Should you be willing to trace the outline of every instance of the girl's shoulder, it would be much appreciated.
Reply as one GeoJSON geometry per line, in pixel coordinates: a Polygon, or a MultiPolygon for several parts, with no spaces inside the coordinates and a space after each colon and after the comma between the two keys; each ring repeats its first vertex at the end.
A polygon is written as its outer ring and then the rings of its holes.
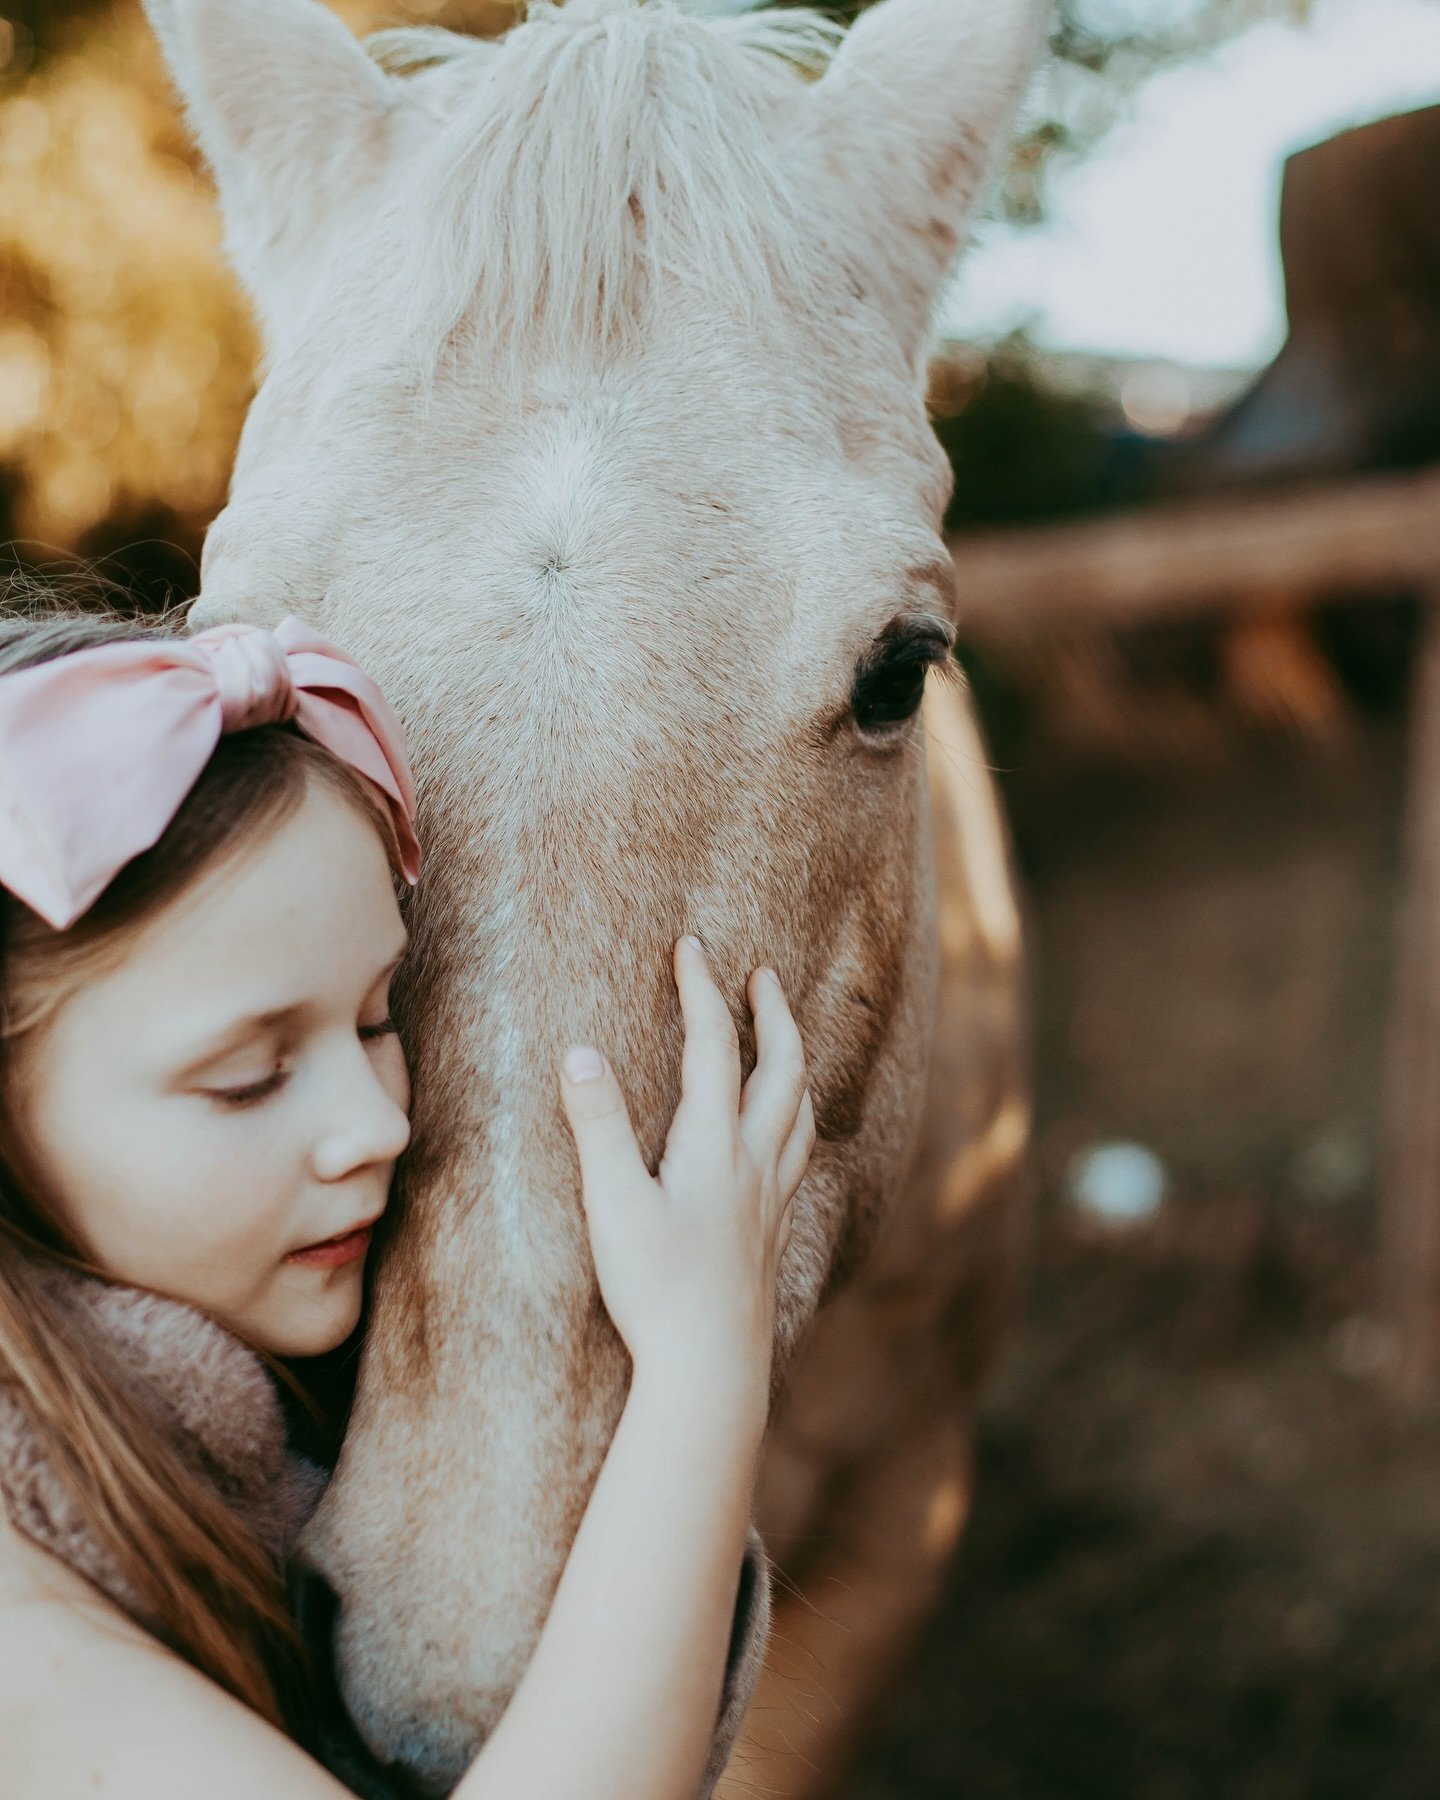
{"type": "Polygon", "coordinates": [[[0,1509],[0,1745],[0,1800],[31,1800],[37,1794],[103,1791],[114,1800],[189,1800],[201,1792],[210,1800],[250,1800],[262,1790],[279,1800],[344,1800],[341,1787],[287,1739],[151,1637],[73,1570],[23,1537],[0,1509]]]}
{"type": "Polygon", "coordinates": [[[13,1524],[0,1504],[0,1667],[17,1629],[23,1634],[28,1625],[48,1618],[67,1619],[78,1612],[88,1612],[112,1626],[143,1636],[129,1620],[92,1586],[61,1561],[36,1545],[13,1524]]]}
{"type": "MultiPolygon", "coordinates": [[[[156,1645],[108,1599],[65,1564],[36,1545],[12,1524],[0,1505],[0,1740],[12,1745],[66,1715],[73,1721],[85,1716],[88,1699],[80,1673],[92,1662],[87,1652],[93,1647],[114,1652],[134,1654],[156,1645]]],[[[0,1774],[0,1795],[4,1794],[4,1777],[0,1774]]]]}
{"type": "MultiPolygon", "coordinates": [[[[61,1727],[61,1709],[73,1699],[72,1717],[84,1716],[86,1694],[76,1693],[69,1674],[89,1632],[97,1629],[102,1606],[112,1612],[116,1629],[123,1633],[128,1623],[97,1592],[86,1593],[80,1577],[31,1541],[13,1525],[0,1505],[0,1738],[7,1746],[6,1764],[13,1770],[23,1764],[32,1778],[43,1772],[33,1761],[34,1745],[61,1727]]],[[[6,1772],[0,1770],[0,1795],[8,1796],[6,1772]]]]}

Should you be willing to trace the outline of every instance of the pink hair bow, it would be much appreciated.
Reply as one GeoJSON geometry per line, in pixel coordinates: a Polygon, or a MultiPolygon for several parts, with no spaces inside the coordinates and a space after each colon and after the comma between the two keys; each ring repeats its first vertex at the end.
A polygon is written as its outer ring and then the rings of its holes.
{"type": "Polygon", "coordinates": [[[287,720],[376,786],[389,806],[406,880],[418,878],[420,853],[413,829],[415,795],[400,724],[375,682],[342,650],[292,617],[272,631],[246,624],[219,625],[187,639],[137,639],[83,649],[0,677],[0,882],[58,930],[80,916],[129,860],[156,842],[201,774],[222,733],[287,720]]]}

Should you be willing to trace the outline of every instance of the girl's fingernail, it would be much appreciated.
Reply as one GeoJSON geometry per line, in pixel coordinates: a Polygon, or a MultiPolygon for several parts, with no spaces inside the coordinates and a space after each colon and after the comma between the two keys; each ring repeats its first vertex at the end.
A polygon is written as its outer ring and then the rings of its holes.
{"type": "Polygon", "coordinates": [[[686,934],[681,940],[682,944],[689,948],[696,950],[702,950],[703,948],[698,937],[692,934],[686,934]]]}
{"type": "Polygon", "coordinates": [[[580,1084],[600,1078],[604,1070],[604,1062],[599,1052],[589,1046],[579,1046],[569,1050],[565,1056],[563,1066],[566,1077],[572,1084],[580,1084]]]}

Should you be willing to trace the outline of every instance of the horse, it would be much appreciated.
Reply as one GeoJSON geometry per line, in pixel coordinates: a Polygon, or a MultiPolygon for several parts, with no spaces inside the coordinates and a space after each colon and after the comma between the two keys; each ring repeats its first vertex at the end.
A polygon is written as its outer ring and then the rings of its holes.
{"type": "Polygon", "coordinates": [[[350,1716],[375,1755],[426,1793],[446,1793],[496,1723],[531,1651],[627,1390],[628,1364],[598,1298],[554,1072],[563,1045],[594,1040],[611,1054],[648,1156],[657,1156],[678,1095],[681,1037],[668,948],[687,929],[704,940],[752,1063],[742,981],[763,960],[778,970],[805,1036],[819,1138],[780,1278],[772,1429],[755,1510],[785,1584],[772,1608],[770,1562],[754,1539],[743,1573],[708,1794],[760,1686],[727,1782],[798,1798],[829,1780],[925,1614],[969,1507],[969,1404],[1005,1310],[1025,1128],[1020,941],[1002,826],[968,699],[954,677],[955,568],[939,530],[953,481],[923,405],[933,309],[1039,49],[1039,0],[881,0],[846,32],[814,13],[656,0],[540,0],[497,41],[413,28],[359,40],[317,0],[145,0],[217,188],[228,252],[258,314],[265,359],[223,509],[208,532],[191,627],[296,616],[339,641],[381,681],[413,744],[427,870],[407,909],[412,948],[396,1006],[413,1064],[415,1128],[380,1251],[348,1436],[302,1553],[333,1593],[333,1662],[350,1716]]]}

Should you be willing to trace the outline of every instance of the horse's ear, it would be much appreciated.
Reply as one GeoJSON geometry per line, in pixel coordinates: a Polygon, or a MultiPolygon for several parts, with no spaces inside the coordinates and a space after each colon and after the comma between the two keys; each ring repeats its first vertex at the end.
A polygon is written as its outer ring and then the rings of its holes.
{"type": "Polygon", "coordinates": [[[252,290],[263,288],[266,257],[304,243],[319,221],[378,165],[384,149],[394,87],[334,14],[316,0],[144,0],[145,8],[186,104],[199,142],[216,175],[230,253],[252,290]]]}
{"type": "Polygon", "coordinates": [[[847,247],[855,278],[879,300],[892,318],[907,356],[918,363],[926,352],[931,312],[1040,49],[1051,9],[1048,0],[880,0],[855,23],[813,95],[827,201],[835,210],[836,238],[847,247]]]}

